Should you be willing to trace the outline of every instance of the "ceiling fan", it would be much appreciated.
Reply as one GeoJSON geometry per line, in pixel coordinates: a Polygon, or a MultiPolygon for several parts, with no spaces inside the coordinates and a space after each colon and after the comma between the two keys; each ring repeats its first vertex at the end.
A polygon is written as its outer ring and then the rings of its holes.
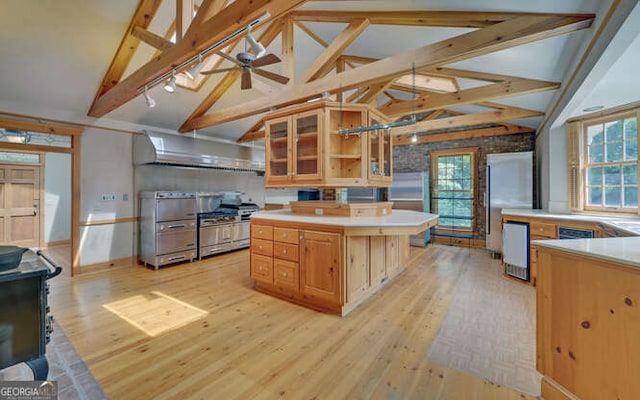
{"type": "Polygon", "coordinates": [[[244,52],[238,52],[234,58],[223,52],[217,52],[216,54],[236,64],[236,66],[228,68],[224,68],[200,72],[200,74],[207,75],[235,70],[242,70],[241,81],[241,90],[251,89],[252,85],[251,80],[251,71],[259,75],[282,84],[286,84],[289,80],[288,77],[258,68],[280,62],[282,60],[273,54],[266,54],[266,49],[253,37],[248,28],[246,38],[250,45],[254,53],[244,52]]]}

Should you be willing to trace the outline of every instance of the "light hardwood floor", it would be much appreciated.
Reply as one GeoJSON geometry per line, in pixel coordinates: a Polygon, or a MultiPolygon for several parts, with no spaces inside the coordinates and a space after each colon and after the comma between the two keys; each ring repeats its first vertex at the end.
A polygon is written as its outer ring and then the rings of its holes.
{"type": "Polygon", "coordinates": [[[433,245],[426,248],[412,248],[409,267],[390,284],[344,318],[313,311],[255,292],[249,277],[249,252],[245,250],[213,257],[201,262],[173,266],[156,271],[139,266],[69,277],[64,275],[52,280],[51,305],[53,314],[110,399],[245,399],[249,398],[330,399],[531,399],[520,393],[436,364],[426,359],[426,354],[453,297],[463,269],[477,257],[486,256],[482,250],[433,245]]]}

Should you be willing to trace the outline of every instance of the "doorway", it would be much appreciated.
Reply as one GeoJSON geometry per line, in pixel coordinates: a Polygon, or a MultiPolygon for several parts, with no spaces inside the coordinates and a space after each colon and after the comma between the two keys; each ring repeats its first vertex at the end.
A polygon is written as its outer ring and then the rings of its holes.
{"type": "Polygon", "coordinates": [[[42,194],[41,187],[43,154],[39,153],[26,153],[0,152],[0,243],[22,247],[41,247],[41,232],[42,220],[40,211],[42,194]]]}

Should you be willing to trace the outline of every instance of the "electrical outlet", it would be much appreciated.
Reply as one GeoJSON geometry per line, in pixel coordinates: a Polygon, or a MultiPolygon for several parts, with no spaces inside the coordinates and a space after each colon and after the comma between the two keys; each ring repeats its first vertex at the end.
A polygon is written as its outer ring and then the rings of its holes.
{"type": "Polygon", "coordinates": [[[122,198],[123,201],[128,201],[128,193],[123,193],[122,198]]]}
{"type": "Polygon", "coordinates": [[[116,199],[116,195],[111,193],[107,194],[102,194],[101,197],[102,201],[115,201],[116,199]]]}
{"type": "Polygon", "coordinates": [[[319,208],[317,208],[313,211],[315,211],[315,215],[323,215],[323,209],[319,208]]]}

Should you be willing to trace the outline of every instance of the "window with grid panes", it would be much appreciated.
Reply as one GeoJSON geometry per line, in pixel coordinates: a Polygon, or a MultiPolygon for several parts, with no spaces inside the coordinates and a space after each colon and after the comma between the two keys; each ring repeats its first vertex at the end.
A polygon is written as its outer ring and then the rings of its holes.
{"type": "Polygon", "coordinates": [[[635,115],[625,117],[600,121],[594,123],[587,121],[583,124],[584,152],[583,156],[584,164],[584,181],[583,179],[584,210],[605,211],[638,212],[638,146],[637,119],[635,115]]]}
{"type": "Polygon", "coordinates": [[[458,150],[456,151],[442,151],[432,152],[432,173],[434,212],[438,214],[438,228],[469,231],[474,230],[475,200],[475,150],[458,150]]]}

